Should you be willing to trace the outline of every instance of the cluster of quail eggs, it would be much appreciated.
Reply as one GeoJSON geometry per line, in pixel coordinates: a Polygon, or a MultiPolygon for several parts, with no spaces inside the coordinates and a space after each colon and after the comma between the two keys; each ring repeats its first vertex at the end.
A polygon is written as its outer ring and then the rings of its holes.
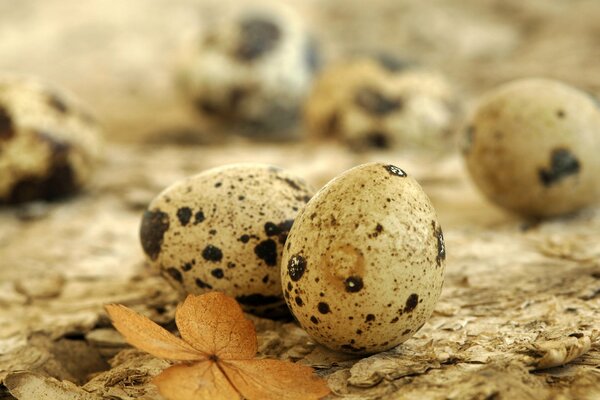
{"type": "Polygon", "coordinates": [[[396,166],[372,162],[355,168],[334,179],[311,198],[313,191],[302,179],[282,169],[262,164],[235,164],[209,170],[173,184],[155,198],[144,213],[140,229],[140,239],[150,265],[183,293],[198,294],[214,290],[222,291],[236,298],[246,311],[270,318],[286,316],[287,305],[298,322],[316,341],[337,350],[361,354],[389,349],[408,339],[428,320],[440,294],[444,276],[445,247],[441,228],[431,203],[417,182],[396,166]]]}
{"type": "Polygon", "coordinates": [[[100,155],[101,141],[99,127],[84,106],[67,93],[31,78],[11,76],[0,76],[0,203],[18,203],[35,200],[51,200],[63,197],[76,192],[88,182],[100,155]]]}

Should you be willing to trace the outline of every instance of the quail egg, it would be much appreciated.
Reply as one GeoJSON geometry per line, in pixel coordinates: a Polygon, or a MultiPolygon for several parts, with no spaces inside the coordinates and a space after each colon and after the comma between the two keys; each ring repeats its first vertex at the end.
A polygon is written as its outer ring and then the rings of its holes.
{"type": "Polygon", "coordinates": [[[298,212],[310,198],[312,191],[303,180],[279,168],[261,164],[232,164],[209,170],[176,183],[166,189],[153,200],[143,215],[140,232],[142,246],[152,267],[161,272],[174,287],[187,294],[200,294],[210,291],[221,291],[236,298],[246,311],[273,318],[289,315],[282,297],[279,268],[283,246],[298,212]]]}
{"type": "Polygon", "coordinates": [[[492,202],[506,209],[525,216],[536,217],[547,217],[573,212],[598,200],[600,193],[600,156],[600,108],[591,96],[561,82],[545,79],[524,79],[505,84],[493,90],[483,97],[475,108],[466,125],[463,153],[471,176],[478,187],[492,202]]]}
{"type": "Polygon", "coordinates": [[[321,139],[331,138],[344,142],[356,150],[383,149],[394,149],[406,147],[449,148],[449,140],[453,132],[459,111],[457,95],[449,83],[440,75],[429,71],[410,67],[389,57],[362,57],[325,69],[318,77],[305,105],[305,120],[309,131],[314,138],[321,139]]]}
{"type": "Polygon", "coordinates": [[[354,168],[333,179],[312,198],[297,218],[289,234],[282,257],[281,278],[285,300],[302,327],[318,342],[332,349],[357,354],[373,353],[390,349],[405,341],[423,326],[430,316],[440,295],[444,278],[444,262],[446,253],[442,231],[432,204],[417,182],[396,166],[379,163],[369,163],[354,168]]]}
{"type": "Polygon", "coordinates": [[[82,105],[69,95],[57,89],[33,79],[13,76],[0,76],[0,203],[18,203],[36,200],[51,200],[72,194],[77,191],[88,182],[100,154],[100,129],[82,105]]]}
{"type": "Polygon", "coordinates": [[[301,104],[306,95],[319,62],[316,42],[308,32],[300,16],[285,7],[248,8],[230,18],[214,22],[184,51],[178,72],[178,86],[185,97],[195,108],[206,122],[233,129],[239,133],[255,136],[286,139],[297,135],[297,130],[291,129],[299,118],[301,104]]]}

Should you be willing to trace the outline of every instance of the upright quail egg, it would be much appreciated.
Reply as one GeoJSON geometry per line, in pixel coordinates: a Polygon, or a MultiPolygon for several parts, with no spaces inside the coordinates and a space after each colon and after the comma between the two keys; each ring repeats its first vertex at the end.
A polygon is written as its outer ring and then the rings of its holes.
{"type": "Polygon", "coordinates": [[[289,234],[283,253],[281,275],[286,302],[302,327],[318,342],[332,349],[361,354],[387,350],[407,340],[429,319],[441,292],[444,276],[445,247],[441,228],[432,205],[418,183],[398,167],[379,163],[369,163],[354,168],[333,179],[312,198],[297,218],[289,234]]]}
{"type": "Polygon", "coordinates": [[[446,80],[438,74],[415,68],[407,68],[401,63],[394,63],[390,57],[380,58],[369,57],[352,60],[345,63],[328,68],[318,77],[305,105],[305,120],[311,134],[317,138],[335,138],[347,143],[351,147],[357,150],[399,148],[408,146],[423,147],[447,147],[458,113],[458,101],[455,92],[446,80]]]}
{"type": "Polygon", "coordinates": [[[464,153],[469,173],[479,188],[493,203],[524,216],[545,217],[568,213],[597,201],[600,194],[600,156],[600,109],[591,96],[561,82],[544,79],[524,79],[502,85],[484,96],[475,109],[467,124],[464,153]]]}
{"type": "Polygon", "coordinates": [[[301,179],[279,168],[261,164],[233,164],[209,170],[176,183],[166,189],[153,200],[143,216],[140,231],[141,243],[152,267],[160,271],[172,285],[184,293],[199,294],[213,290],[221,291],[236,298],[246,311],[265,316],[275,318],[287,313],[282,296],[279,267],[284,242],[298,212],[310,198],[311,190],[301,179]]]}
{"type": "Polygon", "coordinates": [[[209,27],[184,54],[178,74],[179,88],[206,121],[234,128],[240,133],[258,136],[287,137],[293,134],[293,129],[289,129],[298,118],[300,105],[309,89],[318,61],[316,43],[309,34],[301,18],[290,10],[280,7],[246,9],[234,17],[209,27]]]}
{"type": "Polygon", "coordinates": [[[99,128],[82,106],[69,95],[31,78],[8,76],[0,76],[0,203],[17,203],[40,199],[51,200],[72,194],[81,188],[89,179],[99,156],[100,146],[99,128]]]}

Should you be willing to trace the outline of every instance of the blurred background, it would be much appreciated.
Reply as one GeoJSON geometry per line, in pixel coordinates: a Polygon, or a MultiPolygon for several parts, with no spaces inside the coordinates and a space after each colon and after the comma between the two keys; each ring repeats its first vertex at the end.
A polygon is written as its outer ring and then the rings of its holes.
{"type": "MultiPolygon", "coordinates": [[[[297,0],[284,2],[306,20],[319,44],[324,65],[363,51],[384,51],[442,72],[450,82],[467,95],[476,95],[498,83],[518,77],[539,75],[561,79],[596,93],[600,92],[600,77],[595,73],[600,55],[600,4],[594,0],[434,0],[430,1],[388,0],[297,0]]],[[[74,92],[93,109],[106,128],[106,138],[121,141],[140,141],[152,134],[200,128],[194,115],[181,105],[173,84],[176,65],[183,43],[198,31],[224,14],[248,5],[246,1],[226,0],[168,0],[115,2],[111,0],[93,0],[82,2],[74,0],[18,1],[0,1],[0,70],[34,75],[74,92]]]]}

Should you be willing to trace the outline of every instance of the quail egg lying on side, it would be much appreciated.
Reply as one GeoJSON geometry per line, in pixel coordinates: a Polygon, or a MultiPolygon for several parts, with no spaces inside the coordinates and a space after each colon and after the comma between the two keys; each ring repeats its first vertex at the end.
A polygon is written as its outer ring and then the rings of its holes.
{"type": "Polygon", "coordinates": [[[301,18],[288,9],[281,6],[269,8],[254,8],[246,9],[238,15],[209,27],[186,51],[181,61],[178,73],[178,83],[181,91],[206,121],[234,128],[239,132],[254,136],[267,136],[273,138],[287,138],[295,134],[291,128],[298,119],[300,106],[308,91],[318,64],[318,53],[315,40],[310,36],[301,18]]]}
{"type": "Polygon", "coordinates": [[[369,163],[354,168],[333,179],[312,198],[297,218],[289,234],[283,253],[281,275],[286,302],[301,325],[316,341],[332,349],[359,354],[378,352],[392,348],[410,338],[429,318],[440,295],[444,278],[445,247],[441,228],[432,205],[418,183],[398,167],[379,163],[369,163]]]}
{"type": "Polygon", "coordinates": [[[199,294],[214,290],[223,292],[236,298],[246,311],[268,317],[275,318],[288,314],[282,295],[280,280],[280,262],[284,242],[298,212],[310,198],[312,191],[301,179],[277,167],[259,164],[233,164],[212,169],[174,184],[158,195],[151,203],[143,216],[140,232],[142,246],[152,266],[160,271],[170,283],[184,293],[199,294]]]}
{"type": "Polygon", "coordinates": [[[69,95],[28,77],[0,76],[0,203],[18,203],[35,200],[51,200],[72,194],[77,191],[88,182],[100,154],[100,136],[99,127],[80,104],[69,95]]]}
{"type": "Polygon", "coordinates": [[[381,149],[394,149],[408,146],[421,147],[450,148],[450,140],[459,112],[459,106],[457,96],[450,84],[441,76],[435,73],[415,68],[409,67],[388,57],[370,57],[356,59],[325,69],[317,79],[305,106],[305,119],[309,130],[315,139],[333,138],[343,141],[356,150],[381,149]]]}
{"type": "Polygon", "coordinates": [[[505,84],[490,92],[482,98],[469,120],[465,132],[465,145],[463,151],[470,174],[479,189],[494,203],[524,216],[547,217],[571,212],[597,201],[600,196],[600,108],[591,96],[561,82],[544,79],[524,79],[505,84]]]}

